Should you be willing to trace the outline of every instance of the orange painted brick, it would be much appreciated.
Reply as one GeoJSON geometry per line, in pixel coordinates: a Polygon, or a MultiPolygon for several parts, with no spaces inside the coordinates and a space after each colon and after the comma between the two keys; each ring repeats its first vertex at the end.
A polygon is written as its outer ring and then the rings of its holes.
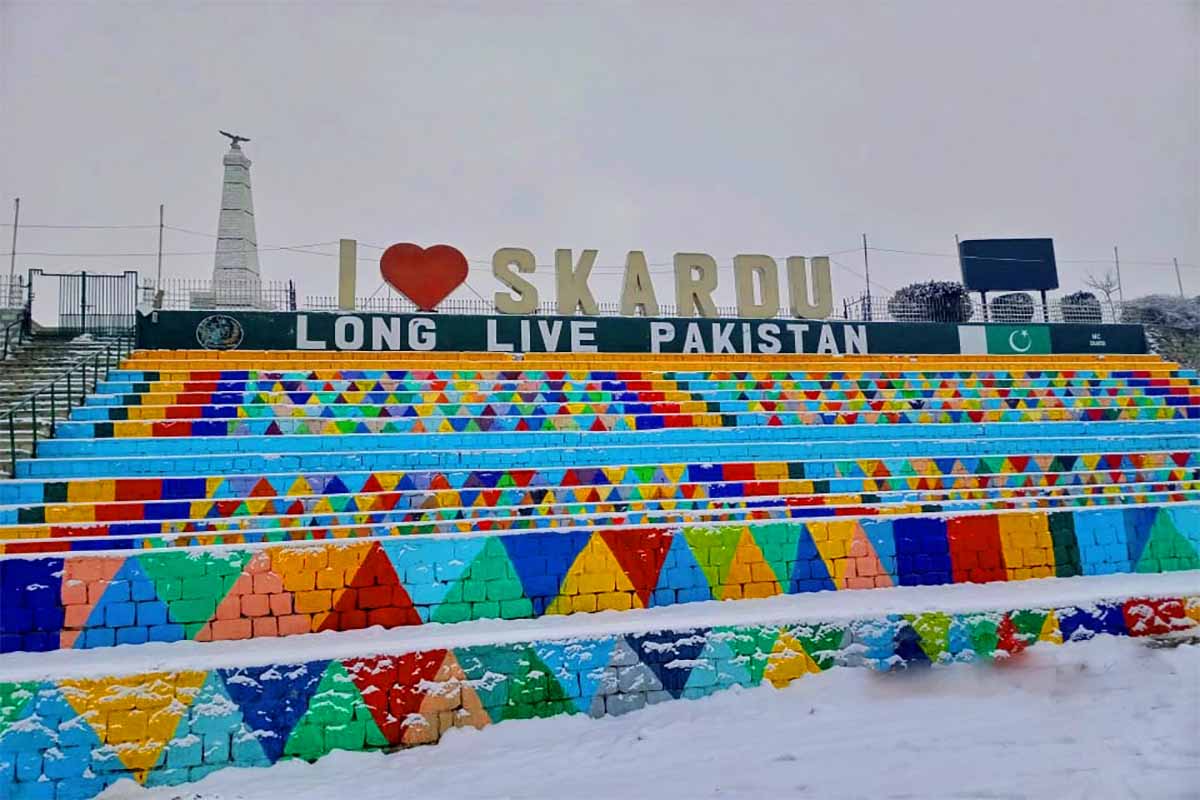
{"type": "Polygon", "coordinates": [[[284,616],[278,618],[278,635],[283,636],[311,633],[311,618],[306,615],[297,614],[284,616]]]}
{"type": "Polygon", "coordinates": [[[256,573],[253,577],[253,592],[261,594],[277,594],[284,591],[283,581],[277,574],[270,572],[256,573]]]}
{"type": "Polygon", "coordinates": [[[268,572],[270,569],[270,560],[266,553],[258,553],[247,563],[244,571],[252,575],[256,575],[268,572]]]}
{"type": "Polygon", "coordinates": [[[99,580],[105,574],[114,575],[124,560],[120,558],[96,558],[84,557],[71,560],[72,575],[80,580],[91,581],[99,580]]]}
{"type": "Polygon", "coordinates": [[[865,557],[870,555],[869,549],[866,542],[860,538],[852,539],[848,554],[852,557],[857,558],[865,557]]]}
{"type": "Polygon", "coordinates": [[[778,594],[778,589],[772,575],[771,582],[761,581],[753,582],[745,584],[743,596],[746,598],[764,598],[773,596],[778,594]]]}
{"type": "Polygon", "coordinates": [[[246,594],[241,596],[240,601],[240,611],[242,616],[249,617],[261,617],[270,614],[270,600],[268,595],[262,594],[246,594]]]}
{"type": "Polygon", "coordinates": [[[332,596],[330,590],[297,591],[294,602],[295,612],[303,614],[308,614],[329,611],[332,607],[332,596]]]}
{"type": "Polygon", "coordinates": [[[846,580],[846,588],[851,589],[869,589],[875,587],[876,578],[872,577],[853,577],[846,580]]]}
{"type": "Polygon", "coordinates": [[[875,587],[880,588],[887,588],[893,586],[893,583],[889,575],[877,575],[875,578],[875,587]]]}
{"type": "Polygon", "coordinates": [[[69,580],[62,583],[61,602],[66,606],[87,604],[88,600],[87,584],[82,581],[76,580],[69,580]]]}
{"type": "Polygon", "coordinates": [[[253,577],[250,575],[242,574],[235,580],[229,590],[228,594],[240,595],[250,593],[253,589],[253,577]]]}
{"type": "Polygon", "coordinates": [[[849,558],[837,559],[835,563],[835,573],[840,575],[847,580],[855,577],[859,577],[857,570],[857,559],[849,558]]]}
{"type": "Polygon", "coordinates": [[[243,618],[223,619],[214,622],[212,628],[214,640],[221,641],[249,639],[252,634],[252,625],[251,620],[243,618]]]}
{"type": "Polygon", "coordinates": [[[98,580],[88,581],[87,588],[87,592],[88,602],[92,604],[98,603],[109,585],[109,581],[98,580]]]}
{"type": "Polygon", "coordinates": [[[855,559],[857,575],[861,577],[874,577],[878,572],[878,563],[876,559],[869,556],[859,557],[855,559]]]}
{"type": "Polygon", "coordinates": [[[88,619],[93,607],[86,605],[70,605],[65,607],[64,622],[64,628],[71,629],[83,629],[86,625],[88,619]]]}
{"type": "Polygon", "coordinates": [[[216,620],[234,620],[241,617],[240,606],[237,600],[232,598],[218,604],[214,615],[216,620]]]}
{"type": "Polygon", "coordinates": [[[277,621],[276,617],[260,617],[252,620],[252,627],[253,637],[275,637],[279,635],[277,621]]]}
{"type": "Polygon", "coordinates": [[[764,562],[756,562],[751,564],[751,577],[753,582],[772,582],[776,581],[774,572],[768,564],[764,562]]]}
{"type": "Polygon", "coordinates": [[[269,595],[271,614],[277,617],[283,617],[292,613],[292,595],[288,594],[280,593],[269,595]]]}

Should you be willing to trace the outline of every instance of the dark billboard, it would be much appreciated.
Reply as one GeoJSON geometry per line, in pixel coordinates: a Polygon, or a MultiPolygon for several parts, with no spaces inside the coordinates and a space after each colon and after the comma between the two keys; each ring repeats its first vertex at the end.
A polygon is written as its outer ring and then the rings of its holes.
{"type": "Polygon", "coordinates": [[[1051,238],[1011,239],[963,240],[958,247],[964,286],[973,291],[1013,291],[1057,289],[1059,285],[1053,243],[1051,238]]]}

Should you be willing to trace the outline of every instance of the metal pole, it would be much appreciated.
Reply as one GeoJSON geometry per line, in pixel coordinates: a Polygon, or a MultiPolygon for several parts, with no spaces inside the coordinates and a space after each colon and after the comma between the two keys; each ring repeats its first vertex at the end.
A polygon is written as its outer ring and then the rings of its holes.
{"type": "Polygon", "coordinates": [[[1185,297],[1185,294],[1182,281],[1181,274],[1177,258],[1173,258],[1173,262],[1176,274],[1180,297],[1185,297]]]}
{"type": "Polygon", "coordinates": [[[56,382],[52,382],[50,386],[51,417],[50,422],[50,435],[52,438],[56,436],[56,421],[57,413],[56,390],[56,382]]]}
{"type": "Polygon", "coordinates": [[[17,245],[19,218],[19,211],[20,197],[14,199],[14,218],[11,249],[10,256],[9,290],[11,294],[11,288],[15,275],[15,260],[17,245]]]}
{"type": "Polygon", "coordinates": [[[158,239],[157,265],[155,291],[161,287],[162,279],[162,264],[163,242],[164,220],[164,204],[160,204],[158,239]]]}
{"type": "Polygon", "coordinates": [[[9,432],[11,477],[15,477],[16,455],[15,434],[14,411],[10,410],[8,414],[8,426],[9,432]]]}
{"type": "Polygon", "coordinates": [[[1118,247],[1114,244],[1114,258],[1116,274],[1118,298],[1123,307],[1124,302],[1123,293],[1123,288],[1120,269],[1119,254],[1118,247]]]}
{"type": "Polygon", "coordinates": [[[862,235],[864,263],[864,273],[866,288],[866,309],[865,317],[867,321],[871,321],[873,316],[870,279],[867,236],[864,232],[862,235]]]}

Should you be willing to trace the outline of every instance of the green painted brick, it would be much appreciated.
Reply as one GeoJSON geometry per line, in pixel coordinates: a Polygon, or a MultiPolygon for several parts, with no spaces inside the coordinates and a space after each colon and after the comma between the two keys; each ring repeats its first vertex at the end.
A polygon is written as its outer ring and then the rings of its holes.
{"type": "Polygon", "coordinates": [[[169,602],[168,606],[171,619],[176,622],[183,623],[203,623],[209,619],[214,609],[214,605],[203,599],[182,599],[169,602]]]}
{"type": "Polygon", "coordinates": [[[221,578],[207,575],[185,577],[182,582],[182,596],[185,600],[206,598],[212,595],[225,593],[221,578]]]}
{"type": "Polygon", "coordinates": [[[445,602],[435,607],[431,618],[431,622],[444,623],[451,623],[465,621],[472,619],[472,607],[470,603],[462,602],[445,602]]]}
{"type": "Polygon", "coordinates": [[[532,603],[528,598],[517,598],[519,599],[503,600],[500,603],[500,617],[507,619],[515,619],[532,618],[534,614],[532,603]]]}
{"type": "Polygon", "coordinates": [[[322,727],[313,723],[302,720],[291,733],[284,747],[284,755],[300,757],[308,760],[314,760],[328,752],[325,745],[322,727]]]}
{"type": "Polygon", "coordinates": [[[469,603],[474,603],[481,602],[488,599],[487,592],[488,582],[481,580],[471,580],[458,583],[459,588],[460,586],[462,601],[469,603]]]}
{"type": "Polygon", "coordinates": [[[471,619],[490,619],[500,617],[500,607],[498,601],[486,601],[471,603],[471,619]]]}
{"type": "Polygon", "coordinates": [[[340,750],[359,751],[365,749],[366,739],[366,725],[362,719],[352,719],[344,724],[326,726],[324,734],[324,744],[330,750],[342,749],[340,750]]]}
{"type": "Polygon", "coordinates": [[[514,600],[523,597],[523,591],[520,585],[508,580],[495,580],[486,583],[486,599],[495,601],[514,600]]]}

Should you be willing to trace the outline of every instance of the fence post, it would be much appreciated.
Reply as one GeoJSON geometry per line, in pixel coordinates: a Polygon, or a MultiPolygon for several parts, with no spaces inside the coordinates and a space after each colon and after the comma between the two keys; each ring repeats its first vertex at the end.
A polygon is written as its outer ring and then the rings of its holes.
{"type": "Polygon", "coordinates": [[[36,458],[37,443],[38,437],[37,402],[37,394],[31,395],[31,414],[32,422],[31,426],[32,436],[31,451],[30,453],[31,457],[36,458]]]}
{"type": "Polygon", "coordinates": [[[56,390],[56,381],[53,381],[50,386],[51,417],[50,424],[50,435],[52,438],[56,436],[56,421],[57,413],[56,390]]]}
{"type": "Polygon", "coordinates": [[[11,477],[15,477],[16,454],[15,439],[15,434],[14,411],[10,409],[8,413],[9,442],[10,444],[10,461],[11,477]]]}
{"type": "Polygon", "coordinates": [[[73,378],[73,371],[67,371],[67,395],[66,400],[68,411],[71,407],[73,392],[72,380],[73,378]]]}

